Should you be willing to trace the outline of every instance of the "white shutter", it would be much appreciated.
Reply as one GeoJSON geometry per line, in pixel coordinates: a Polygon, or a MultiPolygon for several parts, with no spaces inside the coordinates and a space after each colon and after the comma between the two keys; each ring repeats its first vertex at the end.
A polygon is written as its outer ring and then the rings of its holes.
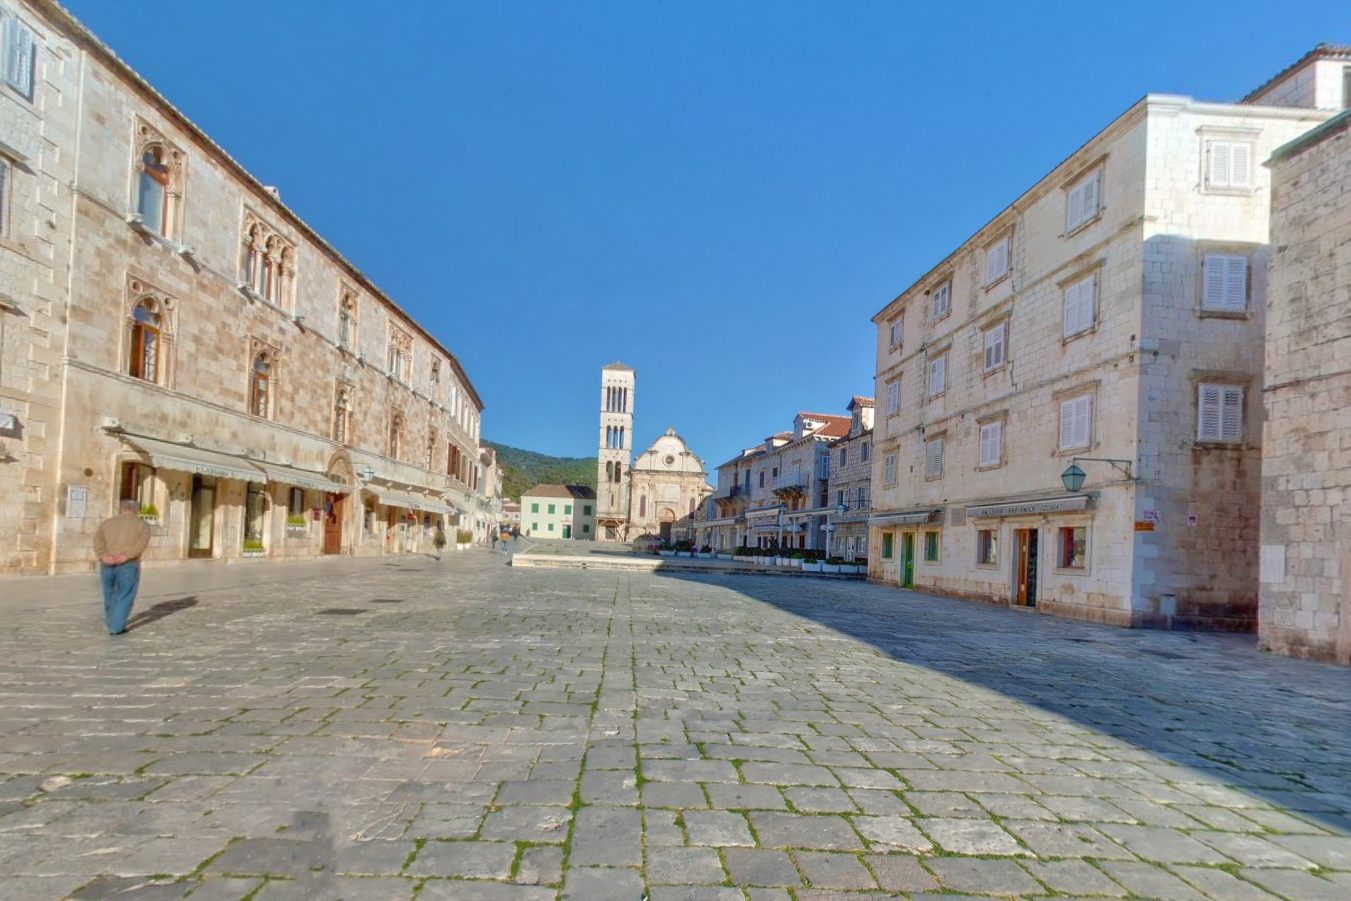
{"type": "Polygon", "coordinates": [[[896,455],[893,454],[884,456],[884,483],[889,485],[894,483],[896,479],[896,455]]]}
{"type": "Polygon", "coordinates": [[[1095,171],[1083,182],[1083,195],[1082,206],[1083,222],[1092,219],[1097,215],[1099,207],[1098,197],[1099,193],[1100,171],[1095,171]]]}
{"type": "Polygon", "coordinates": [[[1247,309],[1247,257],[1234,255],[1227,258],[1225,262],[1225,275],[1224,310],[1232,312],[1241,312],[1247,309]]]}
{"type": "Polygon", "coordinates": [[[1209,141],[1208,146],[1208,185],[1219,187],[1228,187],[1231,183],[1231,166],[1230,143],[1221,141],[1209,141]]]}
{"type": "Polygon", "coordinates": [[[1066,220],[1066,232],[1070,231],[1097,215],[1098,209],[1098,189],[1100,172],[1095,171],[1070,189],[1067,199],[1066,220]]]}
{"type": "Polygon", "coordinates": [[[926,476],[931,477],[941,476],[943,471],[943,460],[944,438],[935,438],[926,442],[926,476]]]}
{"type": "Polygon", "coordinates": [[[996,465],[1000,462],[1002,451],[1002,421],[983,424],[980,429],[980,466],[996,465]]]}
{"type": "Polygon", "coordinates": [[[1074,420],[1073,401],[1066,401],[1061,403],[1060,410],[1059,449],[1064,450],[1074,447],[1073,441],[1074,433],[1074,420]]]}
{"type": "Polygon", "coordinates": [[[1065,288],[1064,313],[1064,336],[1070,336],[1091,327],[1094,321],[1094,310],[1096,294],[1096,273],[1065,288]]]}
{"type": "Polygon", "coordinates": [[[1210,311],[1231,312],[1244,312],[1247,308],[1247,280],[1248,260],[1246,256],[1230,254],[1209,254],[1204,257],[1203,268],[1202,309],[1210,311]]]}
{"type": "Polygon", "coordinates": [[[1009,270],[1009,239],[1006,238],[987,250],[986,261],[986,284],[991,283],[1001,277],[1009,270]]]}
{"type": "Polygon", "coordinates": [[[1198,419],[1198,440],[1205,441],[1218,441],[1222,432],[1221,421],[1222,392],[1220,386],[1203,384],[1199,388],[1198,419]]]}
{"type": "Polygon", "coordinates": [[[950,282],[945,282],[934,291],[932,299],[932,318],[936,320],[942,318],[948,314],[950,310],[950,282]]]}
{"type": "Polygon", "coordinates": [[[1240,442],[1243,436],[1243,391],[1241,387],[1235,386],[1226,386],[1222,393],[1222,416],[1221,439],[1225,441],[1240,442]]]}
{"type": "Polygon", "coordinates": [[[5,17],[3,38],[4,50],[4,78],[8,84],[25,97],[31,96],[34,65],[34,44],[32,31],[13,15],[5,17]]]}
{"type": "Polygon", "coordinates": [[[1230,176],[1230,186],[1237,188],[1250,188],[1252,183],[1251,172],[1252,145],[1248,143],[1235,143],[1231,145],[1230,158],[1231,171],[1230,176]]]}
{"type": "Polygon", "coordinates": [[[1241,442],[1243,437],[1243,406],[1244,392],[1242,386],[1202,384],[1198,388],[1198,415],[1197,438],[1201,441],[1241,442]]]}
{"type": "Polygon", "coordinates": [[[944,392],[946,384],[946,354],[931,361],[929,367],[929,396],[933,397],[944,392]]]}
{"type": "Polygon", "coordinates": [[[899,412],[899,382],[893,382],[888,385],[887,392],[887,414],[895,414],[899,412]]]}
{"type": "Polygon", "coordinates": [[[901,344],[902,340],[902,319],[897,319],[890,324],[890,346],[895,347],[901,344]]]}
{"type": "Polygon", "coordinates": [[[984,332],[984,369],[988,371],[1003,365],[1005,357],[1005,322],[984,332]]]}
{"type": "Polygon", "coordinates": [[[1089,445],[1090,441],[1091,409],[1091,396],[1084,396],[1075,400],[1074,438],[1076,447],[1085,447],[1089,445]]]}

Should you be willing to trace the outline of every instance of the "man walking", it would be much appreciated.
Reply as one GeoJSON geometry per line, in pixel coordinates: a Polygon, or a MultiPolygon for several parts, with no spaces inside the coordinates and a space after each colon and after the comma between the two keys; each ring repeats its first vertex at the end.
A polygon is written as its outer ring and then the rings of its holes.
{"type": "Polygon", "coordinates": [[[140,505],[137,500],[127,499],[120,502],[118,514],[100,523],[93,537],[94,550],[100,561],[100,574],[107,627],[111,635],[119,635],[126,631],[126,624],[131,612],[139,586],[140,558],[148,544],[151,534],[149,526],[139,517],[140,505]]]}

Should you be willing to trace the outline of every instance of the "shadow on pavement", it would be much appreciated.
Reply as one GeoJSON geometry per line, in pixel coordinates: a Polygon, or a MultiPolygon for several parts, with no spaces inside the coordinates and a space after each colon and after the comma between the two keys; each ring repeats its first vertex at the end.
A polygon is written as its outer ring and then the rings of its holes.
{"type": "Polygon", "coordinates": [[[142,628],[177,612],[197,606],[200,600],[195,596],[189,596],[179,599],[159,602],[148,609],[132,617],[127,624],[126,631],[130,632],[142,628]]]}
{"type": "Polygon", "coordinates": [[[1260,653],[1250,636],[1120,629],[869,584],[659,572],[660,577],[720,586],[869,644],[900,663],[922,667],[1035,706],[1142,749],[1337,830],[1351,831],[1351,670],[1260,653]]]}

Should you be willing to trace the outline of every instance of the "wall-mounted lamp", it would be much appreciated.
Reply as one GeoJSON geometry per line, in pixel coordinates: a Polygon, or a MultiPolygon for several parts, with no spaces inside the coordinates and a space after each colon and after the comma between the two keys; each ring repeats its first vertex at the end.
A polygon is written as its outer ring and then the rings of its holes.
{"type": "Polygon", "coordinates": [[[1082,487],[1086,479],[1086,472],[1077,465],[1081,462],[1100,462],[1109,464],[1123,475],[1123,481],[1129,481],[1133,480],[1132,469],[1132,461],[1122,459],[1073,457],[1070,465],[1061,475],[1062,483],[1067,491],[1071,493],[1078,492],[1082,487]]]}

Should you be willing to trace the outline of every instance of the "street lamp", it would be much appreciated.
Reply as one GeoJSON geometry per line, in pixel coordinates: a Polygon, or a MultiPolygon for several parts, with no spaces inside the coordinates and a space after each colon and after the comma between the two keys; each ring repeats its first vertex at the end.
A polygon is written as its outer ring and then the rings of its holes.
{"type": "Polygon", "coordinates": [[[363,479],[361,480],[368,482],[374,478],[375,473],[370,464],[366,464],[364,468],[357,474],[363,479]]]}
{"type": "Polygon", "coordinates": [[[1061,475],[1062,484],[1069,493],[1076,493],[1081,489],[1086,479],[1087,473],[1077,464],[1081,462],[1098,462],[1107,463],[1123,475],[1122,481],[1133,481],[1132,468],[1132,461],[1122,459],[1075,457],[1071,459],[1070,465],[1061,475]]]}

